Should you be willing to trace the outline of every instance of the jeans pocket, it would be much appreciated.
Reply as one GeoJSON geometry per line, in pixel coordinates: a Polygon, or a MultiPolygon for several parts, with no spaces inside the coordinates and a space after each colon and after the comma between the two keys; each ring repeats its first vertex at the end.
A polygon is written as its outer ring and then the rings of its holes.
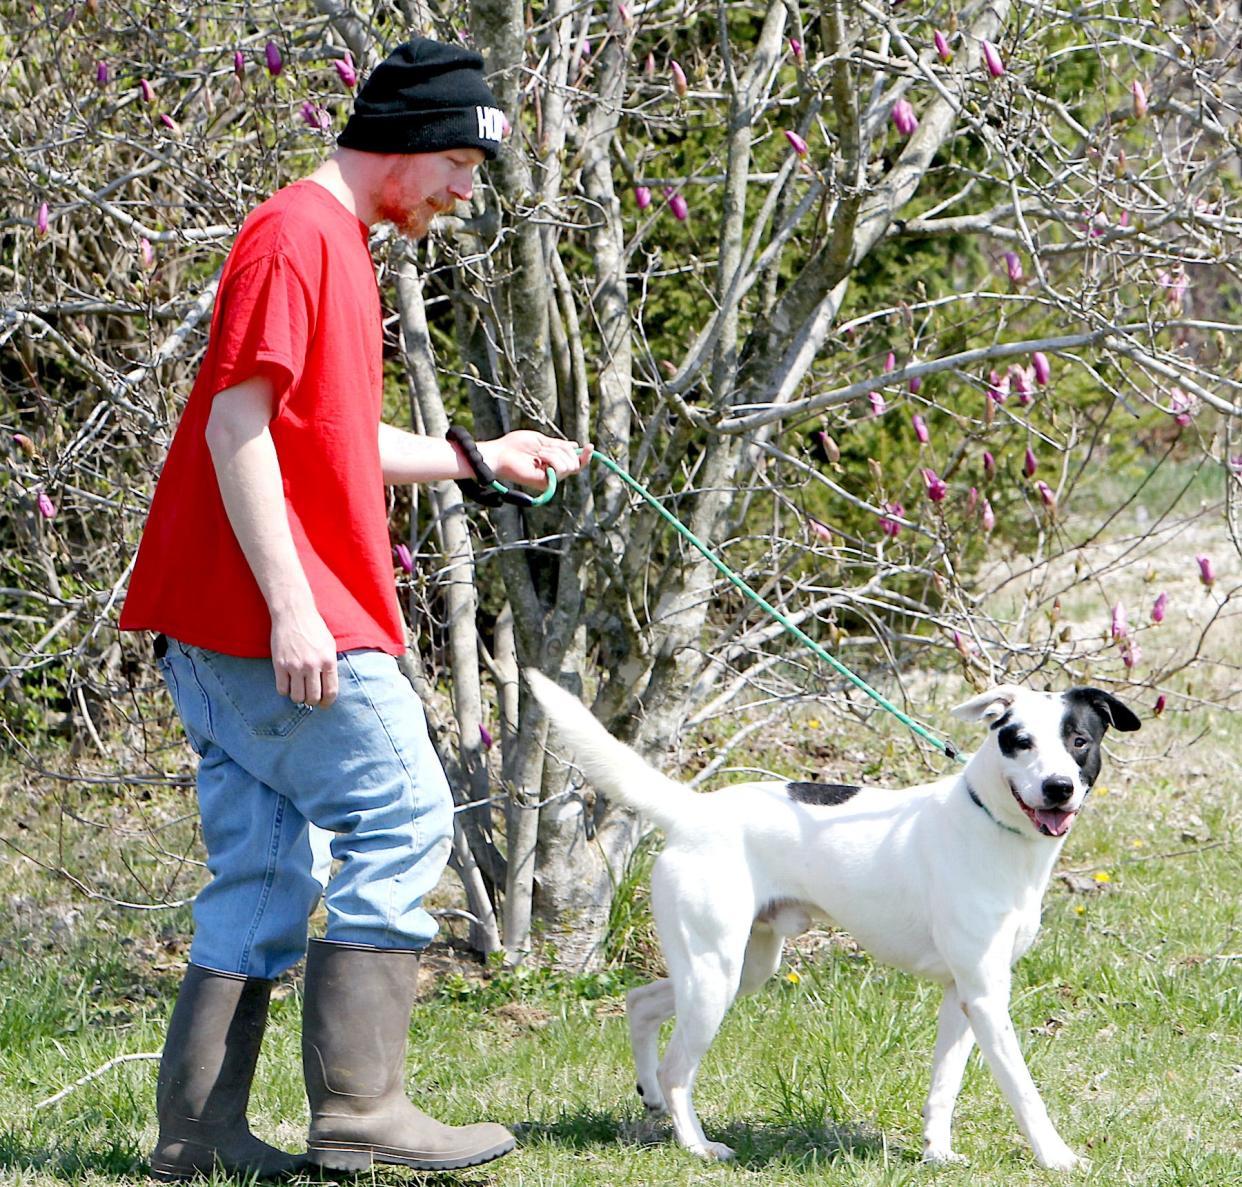
{"type": "Polygon", "coordinates": [[[250,734],[256,738],[284,739],[290,736],[314,710],[312,706],[296,703],[276,691],[273,666],[270,660],[237,657],[197,648],[196,653],[211,672],[224,695],[250,734]]]}
{"type": "Polygon", "coordinates": [[[183,731],[190,746],[201,758],[206,747],[197,734],[192,723],[193,719],[187,713],[188,706],[184,704],[182,690],[173,664],[163,655],[156,659],[157,667],[163,677],[175,710],[182,723],[183,731]]]}

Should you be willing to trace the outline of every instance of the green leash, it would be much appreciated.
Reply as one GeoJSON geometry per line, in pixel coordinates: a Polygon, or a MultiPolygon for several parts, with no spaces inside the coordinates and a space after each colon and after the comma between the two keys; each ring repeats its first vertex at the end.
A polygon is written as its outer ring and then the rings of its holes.
{"type": "MultiPolygon", "coordinates": [[[[608,456],[596,450],[592,455],[653,507],[662,518],[687,540],[733,585],[753,601],[819,658],[844,677],[937,751],[951,759],[965,763],[965,758],[949,740],[940,737],[906,713],[828,652],[779,610],[767,601],[722,560],[684,524],[667,510],[655,496],[608,456]]],[[[557,490],[557,477],[554,469],[546,468],[547,489],[537,497],[526,496],[532,506],[542,506],[551,500],[557,490]]],[[[498,494],[509,495],[509,488],[494,480],[491,484],[498,494]]]]}

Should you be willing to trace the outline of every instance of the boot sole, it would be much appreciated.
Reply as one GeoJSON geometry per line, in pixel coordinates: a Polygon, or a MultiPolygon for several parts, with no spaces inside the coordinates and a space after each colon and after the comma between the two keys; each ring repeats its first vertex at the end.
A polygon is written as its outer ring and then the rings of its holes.
{"type": "Polygon", "coordinates": [[[317,1143],[310,1146],[306,1155],[311,1163],[324,1169],[340,1171],[366,1171],[375,1163],[399,1165],[419,1170],[441,1170],[462,1169],[493,1161],[511,1152],[516,1144],[514,1138],[485,1150],[450,1158],[423,1156],[404,1150],[368,1144],[330,1143],[317,1143]]]}

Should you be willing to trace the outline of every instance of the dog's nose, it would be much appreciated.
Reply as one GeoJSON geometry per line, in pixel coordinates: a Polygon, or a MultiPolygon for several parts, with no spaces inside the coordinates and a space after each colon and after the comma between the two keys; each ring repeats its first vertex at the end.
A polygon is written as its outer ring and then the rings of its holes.
{"type": "Polygon", "coordinates": [[[1072,780],[1062,776],[1055,776],[1047,779],[1043,782],[1042,789],[1046,802],[1051,805],[1063,804],[1072,798],[1075,788],[1072,780]]]}

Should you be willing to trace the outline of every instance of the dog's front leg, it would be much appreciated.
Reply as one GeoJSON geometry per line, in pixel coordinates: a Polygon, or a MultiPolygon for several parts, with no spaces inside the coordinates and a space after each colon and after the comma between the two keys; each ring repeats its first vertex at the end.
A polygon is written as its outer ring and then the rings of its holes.
{"type": "Polygon", "coordinates": [[[933,1059],[930,1089],[924,1109],[923,1161],[931,1163],[963,1163],[968,1160],[952,1151],[951,1127],[953,1113],[968,1058],[974,1044],[974,1037],[955,985],[946,986],[939,1013],[937,1036],[933,1059]]]}
{"type": "Polygon", "coordinates": [[[1059,1136],[1052,1123],[1023,1057],[1009,1012],[1010,975],[1007,961],[1002,968],[985,963],[965,978],[958,978],[958,992],[977,1041],[1041,1166],[1056,1170],[1069,1170],[1083,1163],[1059,1136]]]}

